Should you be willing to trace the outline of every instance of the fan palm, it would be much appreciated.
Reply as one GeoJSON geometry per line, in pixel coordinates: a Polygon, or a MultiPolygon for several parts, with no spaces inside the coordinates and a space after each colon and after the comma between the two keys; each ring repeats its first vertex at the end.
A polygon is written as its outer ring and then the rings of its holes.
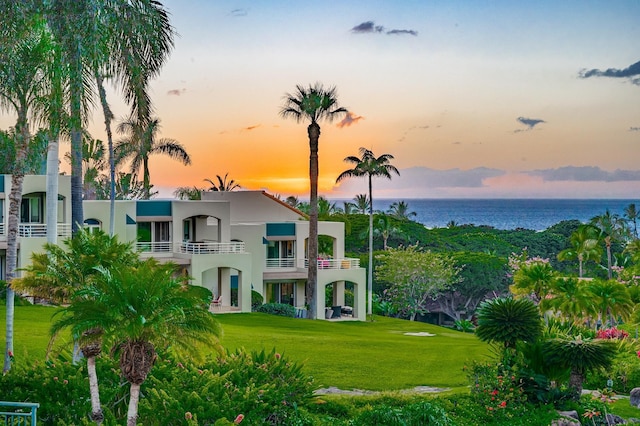
{"type": "Polygon", "coordinates": [[[591,260],[599,261],[602,255],[602,249],[599,243],[599,230],[595,226],[588,224],[582,224],[571,235],[569,239],[570,247],[561,251],[558,255],[558,260],[564,261],[577,259],[579,263],[579,277],[583,278],[583,270],[584,262],[591,260]]]}
{"type": "Polygon", "coordinates": [[[615,343],[609,340],[596,339],[596,340],[583,339],[580,335],[574,339],[553,339],[547,342],[544,350],[546,359],[548,363],[558,365],[571,370],[569,382],[569,387],[574,390],[574,398],[578,400],[582,392],[583,383],[587,372],[598,368],[610,366],[617,351],[615,343]]]}
{"type": "Polygon", "coordinates": [[[149,167],[149,156],[157,154],[162,154],[179,161],[185,165],[191,164],[191,160],[188,154],[182,145],[178,142],[169,138],[164,138],[158,139],[158,133],[160,128],[159,119],[153,119],[148,124],[132,119],[121,122],[116,129],[120,134],[125,135],[125,139],[119,140],[115,148],[115,153],[118,163],[129,160],[131,161],[130,168],[132,176],[137,180],[138,172],[142,168],[143,179],[142,180],[145,191],[145,199],[149,199],[151,194],[151,189],[149,167]]]}
{"type": "Polygon", "coordinates": [[[372,315],[373,261],[373,210],[372,187],[372,181],[373,177],[383,177],[391,180],[391,173],[400,174],[397,168],[389,163],[395,158],[390,154],[382,154],[377,158],[372,151],[362,147],[359,149],[360,157],[354,156],[345,157],[344,161],[355,165],[353,168],[344,171],[337,177],[336,182],[339,182],[349,177],[361,177],[366,176],[368,180],[369,212],[369,258],[368,281],[368,314],[372,315]]]}
{"type": "Polygon", "coordinates": [[[283,104],[279,114],[284,118],[293,118],[296,122],[307,121],[311,122],[307,128],[310,152],[309,163],[310,188],[309,213],[308,264],[308,276],[306,286],[306,302],[309,306],[309,317],[315,319],[317,315],[316,297],[317,275],[318,241],[318,149],[321,128],[319,122],[325,120],[329,122],[344,116],[347,112],[345,108],[339,107],[336,88],[332,87],[326,88],[320,83],[306,87],[297,84],[295,93],[285,95],[283,104]]]}
{"type": "Polygon", "coordinates": [[[119,268],[111,271],[101,268],[94,284],[78,292],[71,305],[63,311],[62,326],[70,325],[75,335],[97,328],[104,330],[103,341],[119,359],[120,368],[124,377],[130,384],[130,394],[127,425],[136,425],[140,387],[149,373],[158,355],[158,351],[172,353],[179,357],[198,358],[203,346],[218,348],[218,338],[222,333],[220,326],[208,309],[211,299],[211,293],[200,287],[189,286],[188,278],[176,273],[176,266],[172,264],[160,264],[152,258],[132,267],[119,268]],[[72,319],[63,322],[70,315],[72,319]]]}
{"type": "Polygon", "coordinates": [[[228,172],[222,177],[216,174],[217,183],[210,179],[205,179],[211,186],[209,189],[209,191],[227,192],[242,188],[241,186],[232,179],[228,180],[228,172]]]}

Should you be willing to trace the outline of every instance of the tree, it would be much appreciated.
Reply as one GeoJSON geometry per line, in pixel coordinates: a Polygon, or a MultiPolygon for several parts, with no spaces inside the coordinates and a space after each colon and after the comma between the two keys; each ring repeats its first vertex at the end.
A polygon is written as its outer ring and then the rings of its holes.
{"type": "Polygon", "coordinates": [[[583,278],[583,263],[590,260],[599,261],[602,255],[602,249],[599,243],[599,230],[594,225],[586,224],[578,227],[571,235],[569,239],[570,247],[561,251],[557,256],[560,261],[577,259],[579,263],[579,277],[583,278]]]}
{"type": "Polygon", "coordinates": [[[502,344],[503,350],[503,361],[505,365],[511,365],[511,358],[519,341],[534,342],[542,335],[542,323],[538,309],[532,301],[525,298],[519,299],[509,298],[498,298],[484,301],[480,306],[477,312],[478,324],[475,331],[478,338],[485,342],[502,344]]]}
{"type": "Polygon", "coordinates": [[[222,177],[216,174],[217,183],[210,179],[204,179],[212,186],[207,190],[211,191],[228,192],[233,191],[237,189],[241,189],[242,187],[232,179],[228,180],[228,172],[222,177]]]}
{"type": "Polygon", "coordinates": [[[556,274],[549,263],[548,259],[533,258],[527,260],[520,264],[519,268],[515,272],[513,278],[514,283],[511,288],[514,293],[518,294],[522,293],[535,295],[536,302],[540,302],[545,297],[556,278],[556,274]]]}
{"type": "Polygon", "coordinates": [[[560,315],[564,318],[576,324],[582,324],[598,312],[592,294],[589,289],[589,285],[587,281],[580,280],[573,277],[558,277],[552,284],[548,294],[548,298],[543,299],[540,305],[542,310],[550,309],[560,315]]]}
{"type": "Polygon", "coordinates": [[[373,230],[374,235],[382,237],[383,243],[383,250],[387,250],[388,248],[387,244],[390,237],[402,237],[403,235],[402,231],[398,228],[393,225],[389,219],[387,215],[382,214],[378,218],[373,230]]]}
{"type": "Polygon", "coordinates": [[[145,192],[145,199],[149,199],[151,195],[151,189],[149,169],[149,156],[157,154],[162,154],[179,161],[185,165],[191,164],[191,160],[188,154],[182,145],[178,142],[169,138],[164,138],[158,139],[158,133],[160,128],[159,119],[153,119],[147,124],[134,120],[129,119],[120,123],[117,128],[118,133],[125,135],[125,138],[118,141],[115,150],[117,162],[131,160],[130,171],[136,181],[140,168],[142,168],[143,179],[142,181],[145,192]]]}
{"type": "Polygon", "coordinates": [[[625,208],[624,212],[624,216],[628,222],[632,225],[633,235],[637,240],[638,238],[637,221],[640,216],[635,204],[636,203],[631,203],[625,208]]]}
{"type": "Polygon", "coordinates": [[[17,115],[14,133],[15,161],[11,169],[11,188],[9,199],[5,279],[7,283],[6,335],[3,372],[8,371],[11,367],[11,353],[13,353],[13,338],[14,294],[12,282],[16,275],[17,261],[17,240],[23,180],[28,168],[28,152],[31,141],[31,134],[29,126],[29,119],[36,115],[41,97],[46,96],[47,84],[46,67],[51,51],[51,40],[42,20],[32,18],[22,9],[20,4],[6,4],[14,2],[4,2],[0,7],[0,14],[3,18],[0,24],[0,67],[0,109],[17,115]]]}
{"type": "Polygon", "coordinates": [[[605,280],[595,279],[589,283],[588,288],[592,296],[599,318],[603,325],[607,320],[612,327],[617,323],[616,318],[621,317],[626,320],[631,315],[634,306],[630,298],[629,293],[625,285],[615,280],[605,280]]]}
{"type": "Polygon", "coordinates": [[[590,223],[600,231],[599,237],[605,244],[607,256],[607,263],[608,279],[612,279],[612,254],[611,249],[613,241],[618,239],[625,235],[626,231],[625,223],[617,214],[613,214],[607,209],[605,213],[601,215],[593,217],[590,223]]]}
{"type": "Polygon", "coordinates": [[[574,339],[553,339],[547,342],[544,349],[545,357],[549,363],[554,363],[571,370],[569,383],[569,387],[574,390],[574,399],[578,401],[582,393],[582,388],[586,373],[591,370],[609,367],[612,363],[617,350],[614,342],[610,340],[598,339],[595,340],[583,339],[580,335],[574,339]]]}
{"type": "Polygon", "coordinates": [[[180,200],[201,200],[201,193],[206,189],[195,187],[197,186],[189,187],[178,187],[173,193],[176,198],[180,200]]]}
{"type": "Polygon", "coordinates": [[[159,264],[155,259],[149,259],[135,266],[109,270],[101,267],[93,284],[77,292],[72,303],[64,312],[61,321],[71,317],[68,323],[76,335],[98,327],[104,331],[102,338],[105,345],[111,349],[111,353],[118,356],[121,372],[130,385],[127,425],[133,426],[137,424],[137,416],[141,385],[145,380],[157,358],[159,352],[173,354],[179,358],[197,359],[203,347],[219,347],[218,337],[222,334],[220,326],[208,309],[212,295],[207,289],[188,285],[188,277],[176,273],[176,264],[159,264]]]}
{"type": "Polygon", "coordinates": [[[411,321],[415,320],[416,315],[428,312],[427,307],[429,300],[436,299],[442,292],[446,291],[458,282],[458,269],[454,266],[452,261],[444,256],[426,251],[419,251],[416,246],[410,246],[406,248],[390,249],[377,257],[379,264],[376,268],[376,278],[391,284],[385,292],[386,298],[400,315],[408,316],[411,321]]]}
{"type": "MultiPolygon", "coordinates": [[[[138,256],[129,243],[119,243],[116,237],[111,237],[101,231],[89,231],[81,228],[73,237],[64,241],[64,247],[53,244],[47,244],[43,247],[44,252],[32,254],[31,264],[25,270],[25,276],[16,280],[16,288],[31,295],[59,304],[68,304],[74,299],[77,292],[88,287],[98,272],[98,268],[113,270],[136,264],[138,256]]],[[[97,342],[103,334],[103,330],[97,326],[73,335],[74,339],[80,345],[80,350],[87,360],[87,373],[89,378],[92,410],[92,420],[101,423],[104,417],[101,408],[96,370],[96,358],[101,352],[101,345],[97,342]]],[[[62,314],[65,318],[52,327],[52,344],[61,330],[74,325],[77,320],[75,308],[70,307],[62,314]]]]}
{"type": "Polygon", "coordinates": [[[349,163],[354,164],[354,168],[343,171],[337,178],[336,183],[350,177],[361,177],[366,176],[368,180],[369,212],[369,253],[368,288],[368,314],[372,315],[373,261],[373,213],[372,180],[373,177],[383,177],[391,180],[391,173],[400,174],[397,168],[389,163],[395,158],[390,154],[383,154],[376,158],[372,151],[362,147],[359,149],[360,157],[354,156],[345,157],[344,161],[349,163]]]}
{"type": "Polygon", "coordinates": [[[310,188],[309,213],[308,264],[308,276],[306,286],[306,302],[309,306],[308,317],[314,320],[317,316],[316,296],[317,276],[318,238],[318,148],[320,133],[320,127],[319,122],[324,120],[330,122],[346,115],[347,109],[338,106],[337,92],[335,87],[324,88],[322,84],[317,83],[308,87],[297,85],[294,93],[285,94],[284,101],[279,114],[284,118],[293,118],[296,122],[307,121],[311,122],[307,128],[310,152],[309,163],[310,188]]]}
{"type": "Polygon", "coordinates": [[[371,206],[370,200],[366,194],[357,194],[354,198],[354,205],[359,214],[366,214],[370,208],[371,206]]]}
{"type": "Polygon", "coordinates": [[[409,205],[404,201],[401,201],[392,203],[387,213],[393,217],[399,220],[409,220],[413,217],[417,216],[417,213],[413,211],[409,211],[409,205]]]}

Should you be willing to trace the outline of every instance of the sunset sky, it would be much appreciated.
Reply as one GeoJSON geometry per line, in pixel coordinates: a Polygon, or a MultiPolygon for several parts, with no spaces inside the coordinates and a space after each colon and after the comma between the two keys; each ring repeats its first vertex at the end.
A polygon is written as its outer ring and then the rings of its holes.
{"type": "MultiPolygon", "coordinates": [[[[351,112],[348,121],[321,124],[320,153],[320,192],[330,198],[349,198],[366,191],[366,179],[348,180],[336,186],[335,177],[350,166],[342,160],[364,146],[377,154],[390,153],[402,175],[390,181],[374,180],[374,198],[482,197],[487,198],[639,198],[640,188],[640,1],[625,1],[399,1],[243,1],[164,0],[178,35],[174,50],[160,77],[153,83],[153,96],[163,135],[181,141],[194,161],[190,167],[159,157],[151,158],[151,180],[164,198],[178,186],[205,186],[203,179],[226,174],[247,189],[267,189],[271,194],[308,196],[308,143],[305,125],[282,119],[278,114],[285,93],[317,81],[337,87],[340,104],[351,112]]],[[[101,116],[96,112],[91,127],[93,137],[105,139],[101,116]]],[[[118,118],[128,110],[113,97],[112,104],[118,118]]]]}

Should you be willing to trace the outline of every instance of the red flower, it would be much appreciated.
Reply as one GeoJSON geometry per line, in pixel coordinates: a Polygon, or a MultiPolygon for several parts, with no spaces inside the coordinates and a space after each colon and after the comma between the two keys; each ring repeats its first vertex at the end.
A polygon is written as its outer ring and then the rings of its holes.
{"type": "Polygon", "coordinates": [[[494,390],[491,394],[495,396],[496,395],[500,392],[496,389],[497,390],[494,390]]]}
{"type": "Polygon", "coordinates": [[[186,412],[185,415],[185,419],[188,420],[192,420],[193,418],[193,414],[190,412],[186,412]]]}
{"type": "Polygon", "coordinates": [[[234,424],[239,424],[243,421],[244,417],[244,415],[243,414],[239,414],[234,421],[234,424]]]}
{"type": "Polygon", "coordinates": [[[500,407],[505,408],[507,404],[507,402],[506,401],[502,401],[500,404],[500,407]]]}

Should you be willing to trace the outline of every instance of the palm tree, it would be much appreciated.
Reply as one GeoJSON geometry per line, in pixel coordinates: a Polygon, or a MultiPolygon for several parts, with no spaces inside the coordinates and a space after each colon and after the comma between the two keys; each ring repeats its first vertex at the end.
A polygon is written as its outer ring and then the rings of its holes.
{"type": "Polygon", "coordinates": [[[629,318],[633,310],[634,306],[631,300],[627,287],[622,283],[615,280],[602,280],[596,279],[589,283],[588,288],[591,294],[598,313],[598,316],[603,325],[607,320],[612,326],[616,323],[615,318],[620,317],[623,319],[629,318]]]}
{"type": "Polygon", "coordinates": [[[320,133],[320,127],[319,122],[325,120],[329,122],[344,116],[348,111],[344,108],[338,106],[337,92],[335,87],[325,88],[319,83],[306,87],[296,84],[296,91],[291,94],[285,94],[284,101],[279,114],[284,118],[293,118],[296,122],[307,121],[311,122],[307,128],[310,152],[309,174],[310,178],[309,223],[308,254],[308,277],[306,285],[306,301],[309,306],[309,318],[315,319],[317,315],[316,297],[317,275],[318,239],[318,148],[320,133]]]}
{"type": "Polygon", "coordinates": [[[158,133],[160,128],[159,119],[153,119],[146,125],[136,120],[126,120],[120,123],[117,128],[118,133],[125,135],[125,139],[119,140],[115,148],[116,157],[119,163],[127,160],[131,161],[130,169],[133,176],[137,180],[138,172],[142,167],[143,180],[142,180],[145,191],[145,199],[149,199],[151,187],[149,169],[149,156],[156,154],[163,154],[179,161],[185,165],[191,164],[191,160],[188,154],[182,145],[178,142],[169,138],[164,138],[158,139],[158,133]]]}
{"type": "Polygon", "coordinates": [[[228,172],[222,177],[216,174],[217,183],[210,179],[204,179],[212,186],[207,190],[211,191],[228,192],[233,191],[242,187],[232,179],[228,181],[228,172]]]}
{"type": "Polygon", "coordinates": [[[201,194],[205,189],[194,186],[192,187],[178,187],[173,193],[176,198],[180,200],[201,200],[201,194]]]}
{"type": "Polygon", "coordinates": [[[599,339],[595,340],[583,339],[580,335],[574,339],[553,339],[547,342],[544,349],[546,359],[548,363],[562,366],[571,370],[569,383],[569,387],[574,390],[574,399],[578,400],[582,392],[583,383],[587,372],[599,368],[606,368],[610,366],[617,351],[614,341],[609,340],[599,339]]]}
{"type": "Polygon", "coordinates": [[[635,204],[636,203],[631,203],[625,208],[624,212],[624,216],[628,222],[632,223],[633,229],[633,235],[637,240],[638,238],[637,221],[640,216],[635,204]]]}
{"type": "Polygon", "coordinates": [[[568,278],[559,278],[553,281],[549,292],[550,298],[544,298],[540,305],[542,310],[550,309],[560,314],[565,318],[576,324],[581,324],[597,313],[595,302],[591,293],[587,282],[571,277],[568,278]]]}
{"type": "Polygon", "coordinates": [[[136,425],[141,385],[145,380],[155,362],[159,351],[190,359],[197,359],[202,350],[202,346],[219,347],[218,337],[222,334],[220,326],[208,309],[212,294],[206,289],[189,285],[187,277],[176,273],[176,266],[172,264],[159,264],[155,259],[149,259],[136,266],[109,270],[101,268],[94,284],[78,292],[70,306],[63,311],[60,328],[71,326],[74,334],[80,335],[86,331],[97,328],[104,330],[103,341],[119,359],[120,368],[124,377],[130,384],[130,394],[127,425],[136,425]]]}
{"type": "Polygon", "coordinates": [[[389,214],[399,220],[409,220],[413,217],[417,216],[417,213],[413,211],[409,211],[409,205],[404,201],[401,201],[392,203],[388,211],[389,214]]]}
{"type": "MultiPolygon", "coordinates": [[[[53,244],[47,244],[43,247],[44,252],[32,254],[31,264],[25,270],[25,275],[15,281],[16,289],[36,297],[42,298],[58,304],[67,304],[73,300],[75,293],[89,286],[100,268],[113,270],[136,264],[139,256],[134,252],[131,243],[119,243],[116,237],[111,237],[101,231],[91,232],[82,228],[72,238],[64,240],[64,247],[53,244]]],[[[101,345],[95,343],[103,335],[102,330],[95,327],[74,335],[74,339],[79,343],[80,350],[87,360],[87,373],[89,377],[92,411],[92,419],[99,423],[103,420],[99,394],[95,362],[101,351],[101,345]]],[[[54,328],[51,343],[55,340],[60,330],[70,324],[63,321],[54,328]]],[[[72,308],[67,314],[67,321],[73,322],[72,308]]]]}
{"type": "Polygon", "coordinates": [[[520,267],[514,274],[513,279],[514,283],[511,288],[512,292],[519,293],[524,292],[527,294],[532,294],[536,297],[536,302],[540,302],[549,291],[556,277],[556,275],[551,266],[548,262],[533,260],[523,263],[520,267]]]}
{"type": "Polygon", "coordinates": [[[538,309],[530,299],[498,298],[484,301],[477,310],[478,325],[475,332],[479,339],[485,342],[502,344],[505,364],[510,365],[510,358],[518,341],[534,342],[542,335],[542,323],[538,309]]]}
{"type": "Polygon", "coordinates": [[[371,204],[369,199],[367,195],[365,194],[357,194],[354,198],[354,205],[359,214],[366,214],[370,208],[371,204]]]}
{"type": "Polygon", "coordinates": [[[356,206],[354,203],[347,201],[343,201],[343,210],[346,215],[353,214],[356,210],[356,206]]]}
{"type": "Polygon", "coordinates": [[[557,256],[560,261],[577,259],[579,263],[579,277],[583,278],[583,270],[584,262],[591,260],[599,261],[602,255],[602,249],[599,243],[599,230],[595,226],[588,224],[583,224],[578,227],[571,235],[569,239],[570,247],[561,251],[557,256]]]}
{"type": "Polygon", "coordinates": [[[374,234],[381,237],[383,240],[383,249],[385,250],[389,249],[387,244],[390,237],[399,237],[403,235],[401,230],[393,225],[389,219],[390,218],[386,215],[383,214],[379,216],[374,228],[374,234]]]}
{"type": "MultiPolygon", "coordinates": [[[[17,261],[17,239],[23,180],[27,167],[28,148],[31,141],[31,135],[29,127],[29,119],[35,115],[40,99],[46,95],[46,67],[51,51],[51,40],[42,21],[37,19],[27,19],[23,18],[0,23],[2,44],[0,42],[0,109],[18,115],[14,130],[15,138],[15,162],[11,171],[11,189],[9,200],[5,278],[7,283],[6,336],[6,347],[4,359],[4,371],[11,369],[11,359],[9,355],[13,350],[14,292],[12,288],[12,282],[16,275],[17,261]]],[[[20,5],[11,5],[4,1],[0,9],[0,16],[20,16],[23,12],[20,5]]]]}
{"type": "Polygon", "coordinates": [[[598,229],[600,233],[600,238],[605,244],[607,256],[607,262],[608,278],[612,279],[612,256],[611,249],[613,241],[614,241],[622,237],[626,232],[625,222],[617,214],[613,214],[607,209],[605,213],[601,215],[593,217],[590,223],[598,229]]]}
{"type": "Polygon", "coordinates": [[[391,173],[400,174],[397,168],[389,163],[395,158],[390,154],[383,154],[376,158],[372,151],[365,148],[361,147],[359,151],[361,157],[353,156],[346,157],[343,161],[354,164],[354,168],[343,171],[337,178],[335,182],[339,182],[344,179],[350,177],[361,177],[365,176],[368,178],[369,214],[369,258],[368,281],[368,315],[372,314],[373,248],[373,212],[372,181],[373,177],[383,177],[391,180],[391,173]]]}
{"type": "Polygon", "coordinates": [[[299,208],[300,204],[298,197],[294,196],[289,196],[285,199],[285,203],[292,207],[297,208],[299,208]]]}

